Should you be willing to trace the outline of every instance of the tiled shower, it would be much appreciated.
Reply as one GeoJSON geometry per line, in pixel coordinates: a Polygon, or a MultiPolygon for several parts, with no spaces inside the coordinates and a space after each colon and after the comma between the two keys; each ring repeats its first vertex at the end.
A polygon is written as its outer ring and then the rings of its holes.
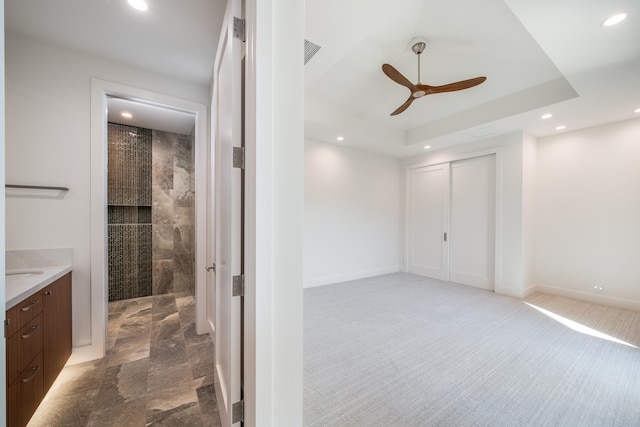
{"type": "Polygon", "coordinates": [[[194,135],[185,135],[113,123],[108,123],[108,296],[111,301],[185,291],[194,292],[194,259],[195,255],[194,230],[194,135]]]}

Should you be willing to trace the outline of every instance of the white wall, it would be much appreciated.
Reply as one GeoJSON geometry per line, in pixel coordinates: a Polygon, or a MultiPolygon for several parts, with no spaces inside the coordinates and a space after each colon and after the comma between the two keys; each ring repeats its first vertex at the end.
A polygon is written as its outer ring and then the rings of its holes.
{"type": "Polygon", "coordinates": [[[538,145],[538,197],[536,226],[535,275],[538,290],[639,309],[640,301],[640,118],[539,139],[538,145]],[[604,288],[602,293],[594,293],[594,284],[604,288]]]}
{"type": "Polygon", "coordinates": [[[471,143],[402,160],[401,165],[403,169],[408,166],[422,164],[435,164],[453,161],[477,153],[483,153],[493,150],[497,150],[496,177],[499,187],[499,192],[496,196],[500,195],[501,204],[496,211],[496,216],[501,226],[496,229],[496,247],[498,251],[496,269],[495,292],[522,298],[528,285],[525,281],[526,274],[525,270],[526,266],[524,249],[530,245],[524,233],[523,212],[523,150],[525,134],[521,132],[515,132],[507,135],[503,135],[481,140],[471,143]]]}
{"type": "Polygon", "coordinates": [[[63,199],[9,198],[6,207],[6,249],[29,249],[63,247],[72,247],[74,251],[73,294],[73,343],[75,348],[91,344],[90,277],[90,162],[90,126],[91,78],[96,78],[208,105],[209,88],[182,82],[147,71],[110,62],[44,44],[6,35],[6,140],[6,179],[8,183],[67,186],[70,190],[63,199]]]}
{"type": "Polygon", "coordinates": [[[303,425],[303,296],[304,144],[304,66],[302,45],[304,37],[304,2],[297,0],[247,0],[247,77],[246,141],[245,272],[245,377],[246,425],[262,427],[297,427],[303,425]]]}
{"type": "Polygon", "coordinates": [[[304,286],[309,287],[400,271],[401,184],[399,163],[397,159],[339,145],[305,140],[304,286]]]}

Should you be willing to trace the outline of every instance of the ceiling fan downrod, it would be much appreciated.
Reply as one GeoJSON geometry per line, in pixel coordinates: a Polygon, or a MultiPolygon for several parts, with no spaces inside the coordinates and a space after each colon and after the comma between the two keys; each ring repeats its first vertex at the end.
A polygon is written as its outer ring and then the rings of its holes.
{"type": "MultiPolygon", "coordinates": [[[[412,47],[413,52],[417,55],[418,61],[418,85],[421,85],[421,55],[424,51],[426,47],[426,43],[423,41],[414,44],[412,47]]],[[[420,90],[413,93],[414,99],[425,95],[426,93],[420,90]]]]}

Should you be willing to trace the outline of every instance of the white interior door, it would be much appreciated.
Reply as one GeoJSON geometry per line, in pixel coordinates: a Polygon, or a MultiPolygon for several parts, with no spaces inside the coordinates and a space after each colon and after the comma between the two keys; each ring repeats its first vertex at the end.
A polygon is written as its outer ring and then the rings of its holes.
{"type": "Polygon", "coordinates": [[[448,229],[449,183],[449,163],[411,169],[407,172],[407,236],[408,272],[449,281],[448,248],[445,235],[448,229]]]}
{"type": "Polygon", "coordinates": [[[234,36],[234,17],[241,17],[241,0],[229,0],[221,34],[221,40],[216,60],[214,81],[216,86],[215,125],[216,166],[215,171],[215,234],[216,238],[215,347],[215,387],[222,427],[228,427],[240,422],[234,423],[234,409],[240,407],[241,390],[241,296],[233,296],[233,277],[241,275],[241,218],[242,213],[241,170],[233,167],[233,147],[241,147],[241,121],[242,108],[241,77],[242,41],[234,36]]]}
{"type": "Polygon", "coordinates": [[[450,265],[449,281],[494,290],[494,261],[495,211],[495,155],[488,156],[476,157],[451,163],[451,194],[450,217],[449,250],[450,265]]]}

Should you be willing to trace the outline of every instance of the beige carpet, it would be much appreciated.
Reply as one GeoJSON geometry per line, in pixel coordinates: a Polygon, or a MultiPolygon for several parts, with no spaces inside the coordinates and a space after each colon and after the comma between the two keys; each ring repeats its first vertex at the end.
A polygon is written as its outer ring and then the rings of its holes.
{"type": "Polygon", "coordinates": [[[637,348],[578,332],[546,314],[541,309],[574,321],[570,326],[584,324],[601,333],[616,334],[618,338],[639,346],[640,338],[640,313],[535,294],[525,302],[478,289],[407,274],[394,274],[305,290],[304,339],[304,418],[307,426],[640,426],[640,352],[637,348]]]}

